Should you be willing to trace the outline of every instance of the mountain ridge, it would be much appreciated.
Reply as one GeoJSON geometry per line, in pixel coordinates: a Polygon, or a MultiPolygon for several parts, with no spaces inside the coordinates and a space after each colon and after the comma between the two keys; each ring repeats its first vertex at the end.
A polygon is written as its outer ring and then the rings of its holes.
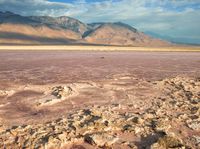
{"type": "Polygon", "coordinates": [[[135,28],[129,25],[122,22],[113,22],[115,23],[107,22],[103,22],[86,24],[82,22],[77,19],[66,16],[55,17],[47,16],[23,16],[10,12],[0,12],[0,44],[10,43],[25,44],[85,44],[111,45],[126,46],[166,46],[170,44],[169,42],[151,37],[139,31],[135,28]],[[38,39],[44,39],[42,38],[46,39],[41,41],[38,39]],[[36,41],[30,39],[35,39],[38,38],[36,41]],[[17,35],[18,33],[19,37],[17,35]]]}

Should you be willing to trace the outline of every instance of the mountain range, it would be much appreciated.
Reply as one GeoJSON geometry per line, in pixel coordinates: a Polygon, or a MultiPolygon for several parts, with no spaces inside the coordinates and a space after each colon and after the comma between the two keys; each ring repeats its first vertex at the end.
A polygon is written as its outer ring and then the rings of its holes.
{"type": "Polygon", "coordinates": [[[168,42],[157,38],[154,38],[144,33],[139,31],[131,26],[121,22],[107,23],[95,23],[87,24],[73,18],[65,16],[56,17],[44,16],[23,16],[9,12],[0,12],[0,44],[14,44],[33,45],[56,44],[60,44],[64,45],[69,44],[74,45],[78,44],[95,45],[106,45],[129,46],[167,46],[172,44],[168,42]]]}

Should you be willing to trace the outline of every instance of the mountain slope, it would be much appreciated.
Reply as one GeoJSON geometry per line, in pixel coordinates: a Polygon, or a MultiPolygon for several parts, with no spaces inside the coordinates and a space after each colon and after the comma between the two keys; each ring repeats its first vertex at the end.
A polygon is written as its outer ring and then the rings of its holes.
{"type": "Polygon", "coordinates": [[[137,46],[148,46],[146,45],[153,46],[162,46],[170,44],[168,42],[153,38],[144,34],[144,33],[137,31],[138,30],[126,24],[118,22],[119,23],[103,23],[91,24],[91,26],[95,29],[91,32],[84,38],[87,42],[92,43],[101,44],[110,45],[137,46]]]}
{"type": "Polygon", "coordinates": [[[11,12],[0,12],[0,21],[1,25],[2,23],[17,24],[21,24],[32,25],[36,25],[40,23],[37,21],[35,21],[27,17],[22,16],[15,14],[11,12]]]}
{"type": "Polygon", "coordinates": [[[38,22],[42,22],[41,23],[53,28],[57,28],[68,29],[78,33],[82,34],[88,30],[88,26],[87,25],[83,23],[78,20],[68,17],[64,16],[58,17],[53,18],[55,17],[43,16],[30,16],[32,17],[28,17],[31,19],[38,22]]]}
{"type": "Polygon", "coordinates": [[[5,44],[67,44],[75,42],[75,40],[80,40],[82,37],[80,33],[77,33],[71,30],[57,27],[57,28],[49,26],[46,24],[40,21],[35,19],[35,20],[31,19],[31,17],[25,17],[11,13],[12,12],[0,12],[0,43],[5,44]]]}
{"type": "Polygon", "coordinates": [[[78,34],[70,30],[55,30],[50,28],[46,26],[36,26],[34,27],[29,25],[19,24],[0,24],[0,43],[5,44],[67,44],[75,42],[77,39],[81,39],[81,36],[78,34]]]}
{"type": "Polygon", "coordinates": [[[83,44],[113,45],[126,46],[165,46],[170,44],[168,42],[153,38],[144,34],[144,33],[140,32],[136,29],[126,24],[120,22],[112,23],[99,23],[85,24],[76,19],[64,16],[59,17],[39,16],[22,16],[9,12],[0,12],[0,44],[78,44],[76,43],[83,44]]]}

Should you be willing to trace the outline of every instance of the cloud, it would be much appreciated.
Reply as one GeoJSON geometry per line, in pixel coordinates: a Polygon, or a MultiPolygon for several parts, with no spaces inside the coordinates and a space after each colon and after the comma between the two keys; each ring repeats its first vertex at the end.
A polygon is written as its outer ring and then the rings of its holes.
{"type": "Polygon", "coordinates": [[[63,14],[65,12],[70,9],[74,7],[71,3],[65,4],[57,2],[50,2],[46,0],[0,0],[0,10],[3,11],[9,11],[17,13],[23,15],[44,15],[55,16],[63,14]]]}
{"type": "Polygon", "coordinates": [[[61,16],[65,15],[77,18],[84,22],[110,22],[121,21],[129,24],[143,31],[150,31],[159,34],[169,36],[176,40],[184,38],[190,42],[194,41],[200,43],[200,29],[199,31],[200,21],[197,20],[200,18],[200,3],[196,0],[131,0],[115,0],[95,1],[77,0],[71,3],[51,2],[44,0],[0,0],[0,10],[7,11],[11,11],[19,14],[26,15],[40,15],[61,16]]]}

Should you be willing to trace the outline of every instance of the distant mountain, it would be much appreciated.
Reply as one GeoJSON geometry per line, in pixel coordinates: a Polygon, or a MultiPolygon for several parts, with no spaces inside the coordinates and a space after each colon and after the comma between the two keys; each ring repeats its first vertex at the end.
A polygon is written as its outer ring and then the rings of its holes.
{"type": "Polygon", "coordinates": [[[160,35],[160,34],[149,31],[146,31],[145,34],[152,36],[152,37],[161,39],[169,41],[172,43],[177,44],[186,45],[199,46],[200,44],[199,40],[197,39],[188,39],[188,37],[180,37],[176,38],[171,36],[164,35],[160,35]]]}
{"type": "Polygon", "coordinates": [[[3,24],[7,23],[12,24],[19,24],[34,25],[40,23],[38,22],[33,20],[28,17],[21,16],[8,11],[6,12],[0,12],[0,23],[3,24]]]}
{"type": "Polygon", "coordinates": [[[59,17],[39,16],[23,16],[15,14],[11,12],[0,12],[0,44],[89,44],[108,45],[131,46],[166,46],[171,44],[163,40],[157,39],[149,36],[141,32],[129,25],[120,22],[112,23],[96,23],[86,24],[76,19],[69,17],[63,16],[59,17]]]}

